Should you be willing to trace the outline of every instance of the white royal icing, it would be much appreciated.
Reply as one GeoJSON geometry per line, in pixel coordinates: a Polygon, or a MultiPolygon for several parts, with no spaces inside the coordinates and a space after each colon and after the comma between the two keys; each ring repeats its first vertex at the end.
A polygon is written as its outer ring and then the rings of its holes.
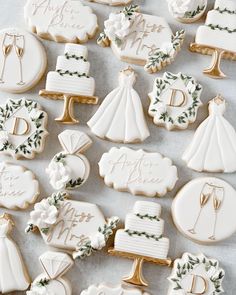
{"type": "Polygon", "coordinates": [[[0,205],[6,208],[11,209],[25,209],[31,204],[35,202],[39,194],[39,184],[35,177],[31,171],[24,168],[24,167],[4,162],[0,162],[0,205]]]}
{"type": "Polygon", "coordinates": [[[102,176],[106,185],[111,186],[120,191],[127,191],[133,194],[140,194],[151,197],[160,196],[164,196],[169,191],[173,189],[178,178],[177,173],[177,169],[169,158],[164,158],[160,153],[148,153],[142,150],[134,150],[124,147],[120,148],[112,147],[108,153],[103,154],[99,163],[99,170],[100,176],[102,176]]]}
{"type": "Polygon", "coordinates": [[[87,60],[88,52],[87,47],[83,45],[73,44],[65,44],[64,56],[59,56],[57,60],[56,71],[54,72],[49,72],[47,75],[46,86],[46,90],[56,92],[78,95],[85,96],[93,96],[95,91],[95,82],[93,78],[88,76],[89,74],[90,63],[87,60]]]}
{"type": "Polygon", "coordinates": [[[19,250],[17,246],[10,236],[9,236],[12,229],[13,223],[7,214],[3,214],[0,218],[0,249],[1,247],[0,256],[0,267],[1,279],[0,290],[1,294],[3,294],[15,291],[23,291],[27,289],[30,284],[30,280],[28,275],[27,270],[24,264],[19,250]]]}
{"type": "Polygon", "coordinates": [[[222,49],[229,51],[236,52],[236,5],[235,1],[229,0],[216,0],[215,3],[214,9],[208,12],[205,24],[204,26],[200,26],[197,31],[195,41],[195,43],[222,49]]]}
{"type": "Polygon", "coordinates": [[[59,42],[71,42],[75,43],[84,42],[93,37],[98,27],[97,22],[97,16],[93,13],[91,8],[82,4],[79,0],[74,1],[74,0],[27,0],[24,9],[25,18],[28,25],[31,30],[39,35],[40,37],[53,40],[59,42]]]}
{"type": "Polygon", "coordinates": [[[127,5],[131,2],[133,1],[131,0],[89,0],[87,1],[94,2],[104,4],[110,5],[112,6],[127,5]]]}
{"type": "Polygon", "coordinates": [[[175,128],[182,129],[186,129],[190,123],[192,123],[196,120],[198,109],[202,104],[200,98],[202,90],[202,86],[196,82],[194,78],[190,76],[181,73],[175,74],[169,72],[165,72],[162,78],[156,78],[154,82],[153,91],[149,95],[151,100],[148,112],[153,118],[154,123],[159,126],[165,126],[168,130],[172,130],[175,128]]]}
{"type": "Polygon", "coordinates": [[[186,162],[188,167],[197,171],[218,172],[223,172],[228,173],[236,171],[236,133],[233,127],[223,116],[226,106],[225,100],[220,97],[217,97],[209,102],[209,117],[203,121],[197,129],[191,142],[181,158],[186,162]]]}
{"type": "Polygon", "coordinates": [[[116,142],[120,142],[129,143],[133,142],[144,141],[150,134],[146,123],[140,98],[137,92],[133,89],[133,85],[136,79],[134,71],[130,68],[121,71],[119,75],[119,86],[108,94],[99,108],[92,118],[87,123],[93,133],[99,137],[116,142]]]}
{"type": "Polygon", "coordinates": [[[1,105],[0,112],[0,153],[6,154],[10,155],[16,159],[22,157],[30,159],[34,158],[35,153],[39,153],[43,150],[46,137],[48,133],[46,129],[47,121],[47,116],[46,112],[42,111],[40,105],[33,101],[22,98],[20,99],[10,99],[3,105],[1,105]]]}
{"type": "Polygon", "coordinates": [[[38,83],[45,71],[46,70],[47,60],[46,54],[43,46],[32,34],[17,28],[8,28],[0,31],[0,90],[13,93],[22,93],[28,90],[38,83]]]}
{"type": "Polygon", "coordinates": [[[231,236],[236,231],[235,218],[236,192],[232,186],[226,182],[220,179],[212,177],[205,177],[203,178],[197,178],[187,183],[179,192],[175,198],[172,205],[172,214],[174,222],[179,231],[187,237],[199,243],[214,243],[225,239],[231,236]]]}
{"type": "Polygon", "coordinates": [[[115,240],[114,249],[118,251],[126,252],[156,258],[162,259],[166,259],[168,254],[169,246],[169,239],[162,237],[164,228],[164,221],[159,218],[161,210],[161,206],[157,203],[144,201],[137,201],[134,206],[133,212],[127,215],[125,222],[125,229],[118,230],[115,236],[115,240]]]}

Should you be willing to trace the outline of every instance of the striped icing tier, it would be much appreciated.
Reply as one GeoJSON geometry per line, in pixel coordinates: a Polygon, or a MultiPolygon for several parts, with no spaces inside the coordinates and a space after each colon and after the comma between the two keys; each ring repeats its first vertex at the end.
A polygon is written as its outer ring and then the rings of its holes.
{"type": "Polygon", "coordinates": [[[76,44],[67,43],[65,46],[64,54],[65,53],[66,55],[66,53],[70,55],[83,56],[86,60],[88,56],[88,51],[87,47],[82,45],[76,44]]]}
{"type": "Polygon", "coordinates": [[[127,214],[125,222],[125,229],[128,229],[133,231],[137,231],[146,232],[149,234],[153,234],[158,236],[162,235],[164,228],[164,222],[161,218],[158,222],[156,219],[149,220],[151,219],[145,218],[141,218],[131,213],[129,214],[127,214]]]}
{"type": "Polygon", "coordinates": [[[154,216],[159,217],[161,213],[161,206],[158,204],[153,202],[145,201],[137,201],[134,206],[133,213],[135,214],[139,214],[143,215],[147,214],[151,216],[154,216]]]}
{"type": "Polygon", "coordinates": [[[90,63],[81,59],[79,60],[73,59],[75,58],[68,59],[64,56],[59,56],[57,60],[56,69],[57,70],[68,70],[71,72],[76,72],[84,73],[87,75],[89,72],[90,67],[90,63]]]}
{"type": "Polygon", "coordinates": [[[71,76],[67,75],[61,76],[59,73],[55,72],[49,72],[47,76],[46,85],[46,90],[51,91],[58,92],[67,93],[84,96],[93,96],[95,91],[95,82],[93,78],[91,76],[90,78],[84,77],[71,76]]]}
{"type": "Polygon", "coordinates": [[[236,2],[232,0],[216,0],[215,3],[214,7],[215,9],[219,7],[222,10],[226,9],[225,8],[231,11],[235,11],[236,9],[236,2]]]}
{"type": "Polygon", "coordinates": [[[158,241],[152,240],[154,239],[149,239],[143,236],[131,236],[123,230],[118,230],[115,237],[115,244],[114,246],[115,250],[120,251],[146,256],[154,258],[165,259],[167,258],[169,247],[169,239],[167,238],[162,238],[158,241]]]}
{"type": "Polygon", "coordinates": [[[205,25],[212,25],[216,26],[217,25],[221,27],[221,28],[225,28],[225,27],[231,30],[232,30],[236,29],[236,14],[231,14],[225,13],[221,14],[221,13],[215,10],[213,10],[208,12],[206,20],[205,25]]]}

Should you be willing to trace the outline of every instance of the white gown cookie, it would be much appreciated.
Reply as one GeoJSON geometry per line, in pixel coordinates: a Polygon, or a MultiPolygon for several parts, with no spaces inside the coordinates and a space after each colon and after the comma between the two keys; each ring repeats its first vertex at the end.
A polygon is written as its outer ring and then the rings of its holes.
{"type": "Polygon", "coordinates": [[[104,153],[99,162],[99,173],[104,179],[105,184],[109,186],[113,186],[115,190],[127,191],[133,194],[139,194],[150,197],[163,196],[169,191],[173,189],[178,178],[176,166],[172,165],[172,161],[168,158],[164,158],[160,153],[148,153],[142,150],[134,150],[124,147],[120,148],[112,147],[108,153],[104,153]]]}
{"type": "Polygon", "coordinates": [[[143,65],[145,70],[150,73],[158,71],[173,61],[183,42],[185,33],[184,30],[179,31],[174,35],[165,19],[161,17],[140,13],[138,5],[133,5],[124,8],[120,13],[111,13],[108,20],[106,20],[104,24],[105,28],[98,38],[97,42],[100,46],[105,47],[110,46],[117,57],[123,61],[140,65],[143,65]]]}
{"type": "Polygon", "coordinates": [[[1,105],[0,110],[0,153],[5,154],[11,155],[14,159],[23,158],[31,159],[35,157],[35,153],[39,153],[43,150],[46,137],[48,133],[46,129],[47,121],[47,114],[43,111],[38,103],[34,101],[28,100],[23,98],[15,100],[10,99],[3,105],[1,105]]]}
{"type": "Polygon", "coordinates": [[[89,203],[75,201],[67,199],[68,195],[64,192],[58,192],[36,204],[33,211],[30,214],[30,219],[26,228],[26,232],[34,231],[34,229],[38,228],[46,244],[53,247],[66,250],[72,253],[74,259],[81,258],[91,255],[92,251],[100,250],[105,246],[109,236],[113,234],[112,230],[116,227],[119,220],[117,217],[112,217],[106,220],[97,205],[89,203]]]}
{"type": "Polygon", "coordinates": [[[222,286],[222,282],[224,278],[225,274],[224,270],[219,267],[219,263],[217,260],[209,258],[202,254],[198,255],[194,255],[189,253],[184,253],[181,259],[175,259],[173,269],[171,275],[168,279],[170,284],[168,295],[198,294],[212,295],[224,293],[222,286]]]}
{"type": "Polygon", "coordinates": [[[22,93],[28,90],[37,84],[43,75],[46,69],[47,61],[46,53],[41,43],[31,34],[25,31],[21,30],[17,28],[8,28],[0,31],[0,91],[4,91],[14,93],[22,93]]]}
{"type": "Polygon", "coordinates": [[[133,88],[136,78],[135,73],[132,68],[129,67],[119,73],[119,86],[107,95],[103,102],[95,114],[87,123],[91,130],[96,136],[116,142],[130,143],[144,141],[150,134],[146,123],[140,98],[137,92],[133,88]]]}
{"type": "Polygon", "coordinates": [[[65,151],[59,153],[54,156],[49,165],[46,171],[49,176],[50,183],[54,189],[58,190],[69,189],[73,189],[78,187],[85,183],[89,175],[90,169],[90,165],[86,157],[82,154],[92,143],[91,139],[84,133],[79,131],[71,130],[66,130],[60,133],[58,137],[61,144],[65,151]]]}
{"type": "Polygon", "coordinates": [[[196,82],[196,80],[192,77],[181,73],[175,74],[169,72],[165,72],[162,78],[156,78],[154,82],[153,91],[149,95],[150,100],[151,100],[148,112],[153,118],[154,123],[159,126],[163,126],[169,130],[178,129],[186,129],[190,123],[192,123],[196,120],[198,109],[202,104],[200,98],[202,90],[202,86],[196,82]]]}
{"type": "Polygon", "coordinates": [[[91,8],[82,4],[79,0],[74,1],[74,0],[27,0],[24,9],[25,18],[28,25],[32,32],[37,33],[40,37],[58,42],[67,42],[76,43],[85,42],[94,36],[98,27],[97,20],[97,16],[93,13],[91,8]]]}
{"type": "Polygon", "coordinates": [[[230,237],[236,230],[235,218],[236,198],[236,192],[232,186],[226,182],[220,179],[211,177],[205,177],[203,178],[197,178],[187,183],[179,192],[176,196],[172,204],[172,215],[174,223],[180,232],[185,236],[199,243],[215,243],[230,237]]]}
{"type": "Polygon", "coordinates": [[[0,206],[10,209],[25,209],[31,204],[35,202],[39,194],[39,184],[34,175],[30,170],[28,170],[21,166],[8,163],[4,162],[0,162],[0,206]]]}
{"type": "Polygon", "coordinates": [[[28,295],[72,295],[72,289],[71,285],[68,280],[63,275],[72,267],[74,263],[72,259],[68,254],[60,252],[47,251],[39,257],[39,260],[44,272],[35,279],[31,286],[30,291],[25,292],[28,295]]]}
{"type": "Polygon", "coordinates": [[[14,224],[11,218],[8,214],[4,214],[0,216],[0,290],[1,294],[3,294],[15,291],[24,291],[29,287],[30,283],[30,279],[28,275],[27,270],[23,262],[21,255],[17,246],[14,242],[9,236],[9,232],[10,233],[14,224]]]}
{"type": "Polygon", "coordinates": [[[192,141],[181,158],[186,162],[188,167],[199,172],[203,171],[212,172],[223,172],[228,173],[236,171],[236,132],[232,125],[223,117],[226,106],[225,100],[222,97],[218,96],[209,102],[209,117],[204,121],[201,124],[196,131],[192,141]]]}

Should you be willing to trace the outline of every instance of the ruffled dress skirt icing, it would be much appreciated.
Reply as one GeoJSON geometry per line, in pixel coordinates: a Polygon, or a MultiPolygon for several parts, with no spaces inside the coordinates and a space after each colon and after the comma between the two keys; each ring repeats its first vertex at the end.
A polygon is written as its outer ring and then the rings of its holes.
{"type": "Polygon", "coordinates": [[[141,103],[140,98],[136,91],[131,87],[120,86],[115,89],[107,95],[103,102],[97,111],[87,124],[95,135],[101,138],[105,138],[115,142],[125,142],[125,143],[141,141],[145,140],[150,134],[144,117],[143,108],[141,103]]]}
{"type": "Polygon", "coordinates": [[[187,149],[183,155],[182,159],[187,162],[187,166],[192,169],[197,171],[220,172],[228,172],[228,173],[236,171],[236,133],[234,129],[228,121],[222,116],[212,115],[207,118],[198,128],[190,145],[187,149]]]}

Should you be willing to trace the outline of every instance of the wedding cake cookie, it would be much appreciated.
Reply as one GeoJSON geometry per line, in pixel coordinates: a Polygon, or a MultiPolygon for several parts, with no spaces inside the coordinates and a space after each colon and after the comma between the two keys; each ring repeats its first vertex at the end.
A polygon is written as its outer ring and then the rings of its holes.
{"type": "Polygon", "coordinates": [[[49,72],[47,76],[46,86],[46,90],[49,91],[85,96],[93,96],[95,89],[95,82],[93,78],[89,76],[90,63],[87,61],[88,51],[86,46],[76,44],[72,44],[69,43],[65,45],[64,56],[59,56],[57,60],[56,71],[49,72]]]}
{"type": "Polygon", "coordinates": [[[118,230],[115,237],[115,241],[114,250],[119,251],[126,252],[149,257],[160,259],[166,259],[168,254],[169,246],[169,239],[162,236],[164,228],[164,221],[158,217],[161,215],[161,207],[158,203],[143,201],[137,201],[134,206],[133,212],[128,214],[126,217],[125,225],[125,229],[118,230]]]}

